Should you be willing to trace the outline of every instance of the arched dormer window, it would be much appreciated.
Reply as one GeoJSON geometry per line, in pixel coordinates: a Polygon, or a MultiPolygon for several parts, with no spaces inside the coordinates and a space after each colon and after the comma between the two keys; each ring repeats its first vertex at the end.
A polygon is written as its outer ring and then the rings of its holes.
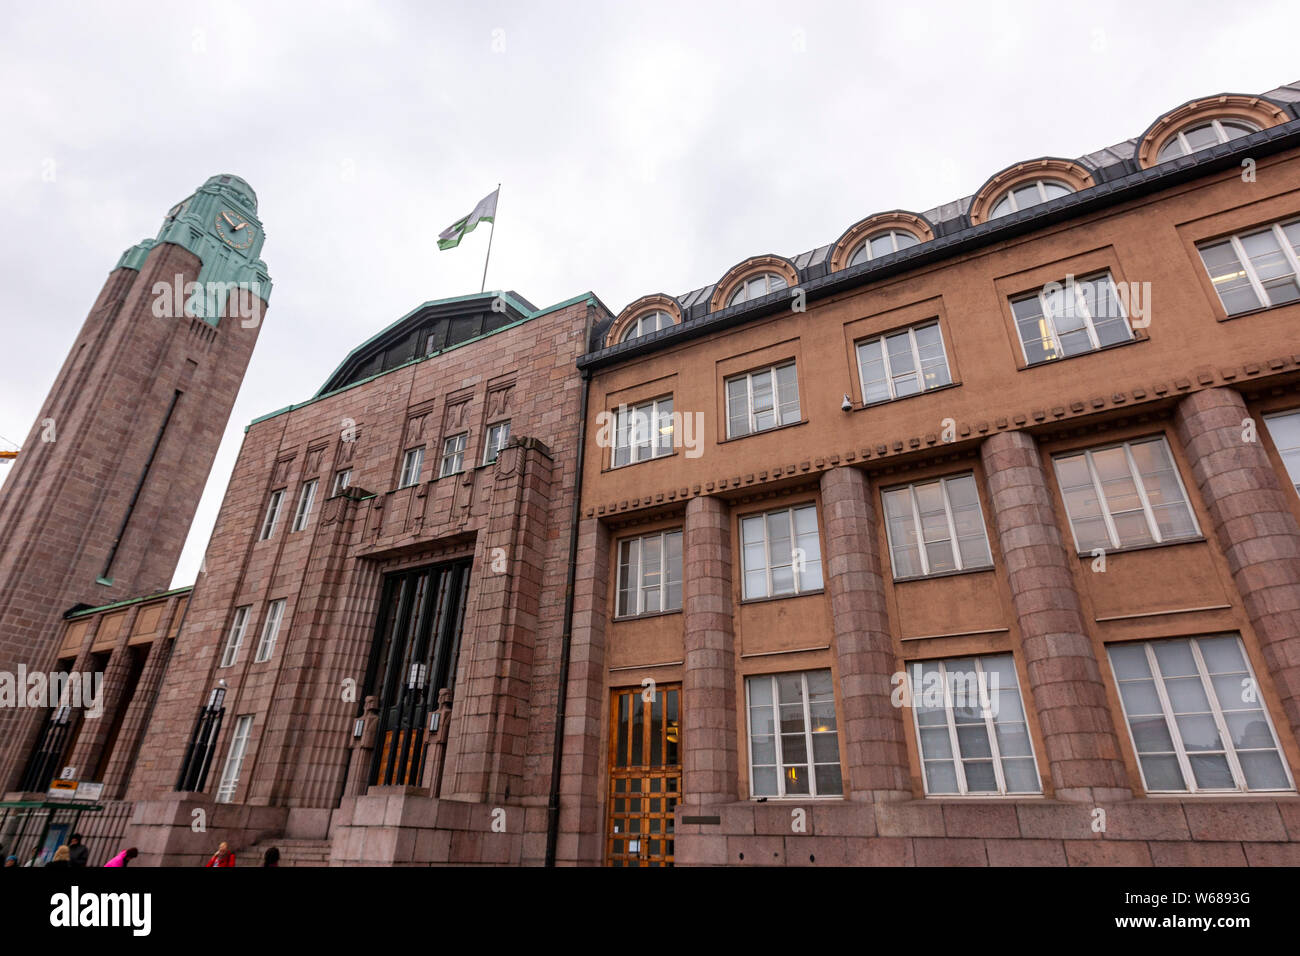
{"type": "Polygon", "coordinates": [[[785,278],[775,273],[760,273],[741,282],[730,295],[727,301],[728,306],[763,296],[788,287],[788,283],[785,278]]]}
{"type": "Polygon", "coordinates": [[[919,240],[913,233],[899,229],[888,229],[868,237],[859,244],[849,259],[848,265],[852,266],[888,255],[892,253],[918,244],[919,240]]]}
{"type": "Polygon", "coordinates": [[[1054,158],[1042,158],[1021,163],[997,173],[984,184],[972,200],[969,212],[971,224],[976,225],[1042,204],[1096,185],[1092,176],[1086,168],[1070,160],[1054,158]]]}
{"type": "Polygon", "coordinates": [[[1191,101],[1160,117],[1139,139],[1137,153],[1138,164],[1145,169],[1287,122],[1291,117],[1281,106],[1260,97],[1235,94],[1222,94],[1191,101]]]}
{"type": "Polygon", "coordinates": [[[622,311],[606,333],[604,341],[606,346],[620,344],[671,326],[681,322],[681,308],[676,299],[664,294],[653,294],[637,299],[622,311]]]}
{"type": "Polygon", "coordinates": [[[734,266],[715,284],[710,300],[710,312],[715,311],[759,298],[798,285],[798,272],[788,259],[774,255],[752,257],[734,266]]]}
{"type": "Polygon", "coordinates": [[[652,310],[641,314],[629,324],[623,333],[620,341],[625,342],[634,338],[657,331],[675,324],[674,318],[666,312],[661,310],[652,310]]]}
{"type": "Polygon", "coordinates": [[[987,218],[992,219],[1046,202],[1073,193],[1075,190],[1065,183],[1051,179],[1036,179],[1006,191],[994,205],[987,218]]]}
{"type": "Polygon", "coordinates": [[[933,230],[927,220],[916,214],[896,210],[872,215],[850,226],[832,246],[829,258],[832,272],[859,265],[932,240],[934,236],[933,230]]]}

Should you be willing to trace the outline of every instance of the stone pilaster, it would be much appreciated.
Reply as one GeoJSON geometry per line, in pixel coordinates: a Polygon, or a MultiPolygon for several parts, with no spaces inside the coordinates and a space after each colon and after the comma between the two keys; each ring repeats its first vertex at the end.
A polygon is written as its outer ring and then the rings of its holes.
{"type": "Polygon", "coordinates": [[[100,691],[100,715],[92,717],[83,709],[83,725],[67,762],[77,768],[81,779],[91,781],[107,741],[107,736],[119,709],[130,703],[122,698],[130,671],[131,651],[128,643],[138,617],[140,605],[136,604],[128,609],[107,662],[100,691]]]}
{"type": "Polygon", "coordinates": [[[122,723],[104,779],[103,799],[116,799],[122,796],[134,762],[134,758],[144,734],[146,721],[151,711],[170,657],[171,641],[168,636],[172,629],[180,600],[175,596],[169,600],[160,622],[158,635],[150,647],[142,672],[122,723]]]}

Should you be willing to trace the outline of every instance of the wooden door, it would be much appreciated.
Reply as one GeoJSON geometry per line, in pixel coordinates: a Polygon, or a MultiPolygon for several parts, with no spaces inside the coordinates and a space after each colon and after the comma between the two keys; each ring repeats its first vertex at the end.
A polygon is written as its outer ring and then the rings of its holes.
{"type": "Polygon", "coordinates": [[[654,687],[618,689],[611,692],[609,803],[606,862],[612,866],[671,866],[674,860],[674,810],[681,797],[681,685],[663,685],[654,687]]]}

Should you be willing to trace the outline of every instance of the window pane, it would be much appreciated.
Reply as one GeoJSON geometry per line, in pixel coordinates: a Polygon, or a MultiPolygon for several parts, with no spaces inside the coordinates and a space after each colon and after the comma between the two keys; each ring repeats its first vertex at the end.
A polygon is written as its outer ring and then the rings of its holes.
{"type": "Polygon", "coordinates": [[[1201,256],[1226,312],[1231,315],[1259,308],[1262,304],[1238,258],[1231,242],[1225,241],[1200,248],[1201,256]]]}
{"type": "Polygon", "coordinates": [[[864,403],[886,400],[890,397],[887,372],[885,366],[881,340],[862,343],[858,346],[858,356],[864,403]]]}
{"type": "Polygon", "coordinates": [[[790,424],[800,420],[799,396],[795,364],[779,367],[776,371],[780,424],[790,424]]]}

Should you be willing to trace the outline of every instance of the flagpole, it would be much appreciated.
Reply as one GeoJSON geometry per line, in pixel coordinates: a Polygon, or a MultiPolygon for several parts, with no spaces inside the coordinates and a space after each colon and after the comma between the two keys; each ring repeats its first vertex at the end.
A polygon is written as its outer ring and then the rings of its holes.
{"type": "Polygon", "coordinates": [[[487,250],[480,292],[483,293],[485,289],[486,278],[492,242],[494,236],[496,212],[499,207],[499,192],[502,185],[498,182],[497,193],[497,201],[495,205],[493,218],[490,224],[491,228],[487,250]]]}

